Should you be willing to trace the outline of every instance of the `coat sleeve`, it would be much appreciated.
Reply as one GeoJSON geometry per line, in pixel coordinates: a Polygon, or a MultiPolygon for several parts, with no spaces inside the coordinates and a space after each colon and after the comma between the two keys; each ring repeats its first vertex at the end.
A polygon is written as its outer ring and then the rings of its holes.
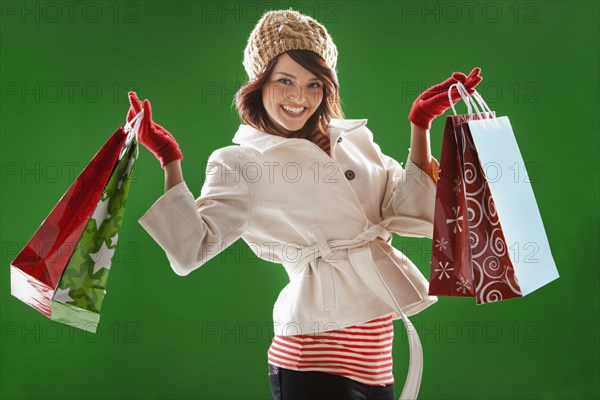
{"type": "Polygon", "coordinates": [[[394,231],[401,235],[433,238],[433,228],[436,188],[439,171],[439,162],[433,157],[433,167],[429,174],[417,166],[410,158],[410,148],[405,167],[403,167],[396,160],[382,153],[384,163],[387,175],[387,181],[381,205],[381,214],[383,219],[395,216],[400,217],[400,222],[392,225],[394,231]]]}
{"type": "Polygon", "coordinates": [[[177,275],[184,276],[198,268],[239,239],[248,227],[250,212],[250,188],[232,154],[221,149],[214,151],[209,157],[206,170],[206,177],[199,197],[195,199],[184,181],[174,186],[164,193],[138,221],[165,252],[172,268],[177,275]]]}

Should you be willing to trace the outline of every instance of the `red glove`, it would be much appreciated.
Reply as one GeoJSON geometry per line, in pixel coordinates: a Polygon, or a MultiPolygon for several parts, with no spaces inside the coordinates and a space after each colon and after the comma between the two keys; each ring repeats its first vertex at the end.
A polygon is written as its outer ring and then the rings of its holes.
{"type": "MultiPolygon", "coordinates": [[[[151,107],[150,102],[146,99],[143,104],[144,115],[138,133],[138,140],[159,159],[162,168],[171,161],[183,159],[183,156],[175,139],[167,130],[160,125],[152,121],[151,107]]],[[[142,105],[135,92],[131,91],[128,93],[131,105],[126,118],[128,122],[137,114],[142,110],[142,105]]]]}
{"type": "MultiPolygon", "coordinates": [[[[480,83],[483,78],[479,76],[481,69],[476,66],[468,76],[460,72],[453,73],[452,76],[445,81],[430,88],[417,97],[412,106],[409,116],[409,120],[415,125],[425,129],[430,129],[432,121],[438,116],[442,115],[445,111],[451,107],[448,96],[448,90],[451,85],[460,81],[465,87],[469,95],[473,94],[476,86],[480,83]]],[[[461,97],[458,90],[452,90],[451,95],[453,102],[457,102],[461,97]]]]}

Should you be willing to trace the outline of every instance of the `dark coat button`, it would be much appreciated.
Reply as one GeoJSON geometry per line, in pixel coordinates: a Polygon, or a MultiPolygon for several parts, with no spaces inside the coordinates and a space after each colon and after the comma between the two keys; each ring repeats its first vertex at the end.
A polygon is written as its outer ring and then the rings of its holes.
{"type": "Polygon", "coordinates": [[[351,170],[347,170],[346,172],[345,170],[345,175],[348,180],[350,180],[354,179],[355,175],[355,173],[351,170]]]}
{"type": "Polygon", "coordinates": [[[338,144],[340,142],[342,142],[343,138],[341,137],[340,136],[337,140],[338,144]]]}

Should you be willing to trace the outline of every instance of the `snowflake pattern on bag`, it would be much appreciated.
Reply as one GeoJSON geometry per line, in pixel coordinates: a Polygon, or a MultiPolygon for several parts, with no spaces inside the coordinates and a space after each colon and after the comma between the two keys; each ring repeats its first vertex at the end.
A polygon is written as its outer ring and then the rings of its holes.
{"type": "Polygon", "coordinates": [[[500,220],[468,127],[467,120],[478,119],[476,115],[461,115],[447,117],[443,141],[441,163],[445,171],[437,186],[434,229],[429,294],[448,296],[475,297],[478,305],[515,297],[521,297],[521,292],[502,230],[500,220]]]}

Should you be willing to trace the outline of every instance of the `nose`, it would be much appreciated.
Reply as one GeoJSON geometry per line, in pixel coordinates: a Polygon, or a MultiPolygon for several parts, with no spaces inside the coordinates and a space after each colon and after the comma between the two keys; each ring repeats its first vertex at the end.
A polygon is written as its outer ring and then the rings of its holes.
{"type": "Polygon", "coordinates": [[[287,86],[284,91],[284,97],[286,101],[294,102],[295,103],[301,105],[305,104],[305,99],[304,92],[301,86],[297,84],[292,84],[294,85],[287,86]]]}

